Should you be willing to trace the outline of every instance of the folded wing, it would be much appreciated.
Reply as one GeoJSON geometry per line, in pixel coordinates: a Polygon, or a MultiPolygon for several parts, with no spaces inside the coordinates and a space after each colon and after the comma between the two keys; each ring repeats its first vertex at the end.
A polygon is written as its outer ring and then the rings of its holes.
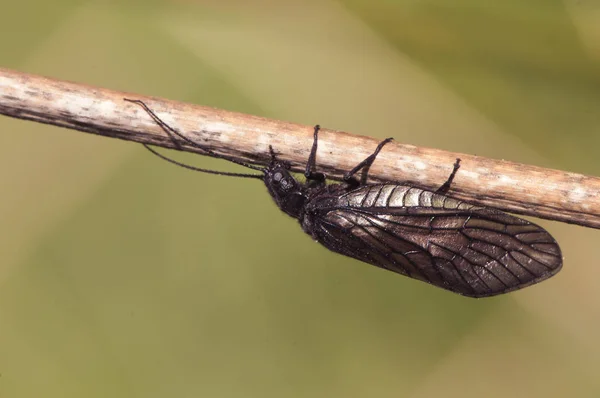
{"type": "Polygon", "coordinates": [[[311,204],[313,215],[313,234],[317,240],[331,250],[363,261],[437,286],[469,297],[487,297],[523,288],[548,278],[560,270],[562,263],[561,251],[553,237],[542,228],[530,222],[491,208],[479,207],[428,191],[400,185],[373,185],[360,187],[333,200],[329,199],[311,204]]]}

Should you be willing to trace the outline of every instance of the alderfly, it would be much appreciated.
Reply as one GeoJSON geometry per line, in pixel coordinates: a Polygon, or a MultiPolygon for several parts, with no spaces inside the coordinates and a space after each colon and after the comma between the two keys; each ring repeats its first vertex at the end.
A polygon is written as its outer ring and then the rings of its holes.
{"type": "Polygon", "coordinates": [[[459,167],[459,158],[447,181],[436,191],[429,191],[401,183],[361,184],[355,176],[359,171],[373,163],[378,154],[391,138],[382,141],[371,155],[345,174],[343,183],[325,184],[325,174],[315,171],[319,126],[315,126],[313,143],[304,174],[307,182],[301,183],[290,172],[290,164],[277,159],[274,149],[270,146],[270,164],[265,167],[259,167],[220,155],[192,141],[165,123],[144,103],[138,100],[126,100],[141,106],[170,137],[175,136],[211,156],[227,160],[259,172],[253,174],[229,173],[197,168],[172,160],[146,146],[152,153],[174,164],[200,172],[262,180],[277,206],[288,215],[299,220],[303,230],[315,240],[330,250],[362,261],[439,287],[469,297],[487,297],[514,291],[547,279],[558,272],[562,265],[561,250],[552,236],[538,225],[495,209],[477,206],[445,195],[459,167]]]}

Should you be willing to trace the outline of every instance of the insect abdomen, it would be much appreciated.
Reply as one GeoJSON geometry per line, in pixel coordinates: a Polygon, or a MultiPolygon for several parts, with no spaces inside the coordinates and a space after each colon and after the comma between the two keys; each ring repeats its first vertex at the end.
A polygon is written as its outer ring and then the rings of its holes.
{"type": "Polygon", "coordinates": [[[402,185],[384,184],[386,185],[369,185],[361,187],[341,196],[339,201],[346,201],[345,206],[366,208],[375,207],[390,207],[394,208],[409,207],[429,207],[441,209],[450,209],[471,210],[481,208],[443,195],[413,187],[402,185]]]}

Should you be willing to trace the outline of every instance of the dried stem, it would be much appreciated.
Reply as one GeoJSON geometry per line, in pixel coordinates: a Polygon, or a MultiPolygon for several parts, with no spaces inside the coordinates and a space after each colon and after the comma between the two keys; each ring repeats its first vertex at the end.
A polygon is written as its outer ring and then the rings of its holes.
{"type": "MultiPolygon", "coordinates": [[[[255,164],[266,164],[269,159],[269,144],[275,148],[279,158],[290,162],[294,171],[301,171],[306,163],[312,142],[313,126],[306,126],[173,101],[119,92],[25,74],[0,68],[0,114],[64,127],[105,136],[170,148],[175,148],[174,143],[140,106],[124,101],[125,98],[142,100],[164,121],[190,139],[209,147],[217,153],[255,164]]],[[[451,171],[456,158],[462,158],[461,166],[448,194],[478,204],[497,208],[510,212],[566,222],[600,229],[600,178],[532,166],[427,148],[411,146],[393,142],[385,147],[369,171],[370,181],[405,181],[423,188],[436,189],[446,180],[451,171]]],[[[371,153],[379,141],[375,139],[322,128],[319,138],[317,165],[331,178],[340,179],[342,175],[371,153]]],[[[201,153],[198,149],[180,141],[182,150],[201,153]]]]}

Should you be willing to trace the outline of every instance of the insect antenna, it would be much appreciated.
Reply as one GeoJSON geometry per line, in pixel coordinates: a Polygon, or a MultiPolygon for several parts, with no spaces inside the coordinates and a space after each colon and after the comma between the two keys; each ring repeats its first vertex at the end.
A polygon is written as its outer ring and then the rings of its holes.
{"type": "MultiPolygon", "coordinates": [[[[169,136],[178,149],[181,149],[181,145],[174,137],[174,135],[178,137],[190,145],[203,151],[208,155],[215,158],[226,160],[244,167],[259,171],[263,171],[262,167],[256,166],[222,155],[216,153],[209,149],[205,148],[177,131],[177,130],[170,126],[157,116],[143,101],[124,98],[124,100],[141,106],[152,118],[169,136]]],[[[263,175],[254,174],[222,172],[218,171],[199,168],[182,163],[168,157],[159,153],[146,144],[143,144],[145,148],[158,157],[173,164],[195,171],[218,175],[246,178],[250,178],[263,179],[263,175]]]]}
{"type": "Polygon", "coordinates": [[[260,174],[233,173],[200,168],[196,167],[177,161],[166,156],[161,154],[146,144],[143,144],[143,146],[156,156],[168,162],[187,169],[194,171],[217,175],[245,178],[264,179],[264,175],[260,174]]]}

